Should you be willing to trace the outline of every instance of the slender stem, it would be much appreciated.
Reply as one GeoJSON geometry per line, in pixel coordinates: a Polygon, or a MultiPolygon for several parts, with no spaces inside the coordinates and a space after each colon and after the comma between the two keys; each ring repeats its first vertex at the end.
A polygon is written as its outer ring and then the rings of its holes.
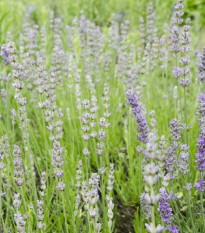
{"type": "MultiPolygon", "coordinates": [[[[200,223],[201,232],[205,232],[203,231],[204,227],[204,214],[203,199],[203,192],[200,192],[200,197],[201,211],[201,225],[200,223]]],[[[201,179],[203,178],[203,174],[201,171],[200,175],[201,179]]]]}
{"type": "Polygon", "coordinates": [[[68,233],[69,232],[68,229],[67,219],[66,214],[65,203],[64,192],[61,192],[62,199],[63,203],[64,217],[65,221],[66,232],[68,233]]]}
{"type": "MultiPolygon", "coordinates": [[[[103,219],[103,223],[105,224],[106,209],[105,206],[105,189],[103,179],[103,174],[101,175],[100,184],[102,199],[102,205],[103,219]]],[[[103,160],[101,155],[100,157],[100,168],[104,167],[103,166],[103,160]]]]}
{"type": "MultiPolygon", "coordinates": [[[[0,197],[0,216],[2,223],[2,225],[5,232],[6,229],[3,217],[2,201],[2,197],[0,197]]],[[[2,194],[2,184],[3,186],[2,179],[2,175],[0,170],[0,194],[2,194]]]]}
{"type": "Polygon", "coordinates": [[[186,129],[186,133],[185,131],[186,135],[186,140],[187,146],[189,144],[188,135],[187,129],[188,125],[187,114],[187,110],[186,95],[186,90],[184,86],[184,95],[185,109],[184,114],[185,112],[185,117],[186,129]]]}
{"type": "Polygon", "coordinates": [[[190,218],[191,218],[192,228],[194,231],[195,233],[195,228],[196,230],[195,225],[193,218],[193,215],[191,210],[190,197],[190,192],[189,190],[187,195],[188,199],[188,207],[190,218]]]}
{"type": "MultiPolygon", "coordinates": [[[[153,232],[155,232],[156,225],[155,222],[155,209],[154,205],[152,205],[151,210],[151,220],[153,225],[152,230],[153,228],[153,232]]],[[[153,184],[150,189],[150,194],[151,198],[155,196],[153,184]]],[[[153,167],[154,163],[153,160],[151,160],[151,164],[153,167]]],[[[153,180],[153,175],[152,178],[153,180]]]]}

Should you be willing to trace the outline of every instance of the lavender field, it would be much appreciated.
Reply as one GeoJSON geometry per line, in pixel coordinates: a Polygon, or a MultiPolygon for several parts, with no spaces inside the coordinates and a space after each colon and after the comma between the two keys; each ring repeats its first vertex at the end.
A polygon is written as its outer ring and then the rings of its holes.
{"type": "Polygon", "coordinates": [[[205,0],[158,0],[152,1],[112,0],[58,0],[49,1],[35,0],[0,0],[0,233],[161,233],[205,233],[205,26],[205,0]]]}

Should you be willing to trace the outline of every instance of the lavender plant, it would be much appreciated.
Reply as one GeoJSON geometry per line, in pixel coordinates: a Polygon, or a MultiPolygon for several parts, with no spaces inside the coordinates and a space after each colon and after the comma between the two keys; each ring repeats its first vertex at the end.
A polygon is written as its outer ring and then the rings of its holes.
{"type": "Polygon", "coordinates": [[[199,4],[196,0],[188,1],[179,0],[175,3],[161,0],[151,2],[135,1],[86,1],[56,1],[49,5],[44,1],[27,1],[27,3],[1,0],[0,31],[0,220],[0,232],[86,232],[90,233],[133,232],[145,233],[172,232],[196,233],[205,231],[204,210],[204,196],[205,186],[204,173],[205,165],[204,154],[205,131],[204,116],[205,96],[204,91],[205,69],[205,50],[203,42],[203,4],[199,4]]]}

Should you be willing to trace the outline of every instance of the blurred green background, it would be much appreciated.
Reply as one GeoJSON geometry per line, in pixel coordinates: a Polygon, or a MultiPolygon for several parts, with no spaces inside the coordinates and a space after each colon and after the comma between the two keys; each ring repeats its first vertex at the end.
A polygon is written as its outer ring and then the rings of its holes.
{"type": "MultiPolygon", "coordinates": [[[[131,21],[131,31],[134,35],[138,29],[139,17],[145,15],[147,3],[151,1],[145,0],[74,0],[4,0],[0,0],[0,37],[1,43],[5,38],[8,29],[14,36],[18,36],[25,18],[25,13],[30,6],[35,7],[35,9],[32,14],[33,19],[41,25],[48,22],[49,14],[50,10],[53,9],[56,15],[63,15],[63,20],[65,24],[69,24],[73,19],[74,16],[79,16],[82,9],[86,18],[93,20],[97,24],[104,27],[109,25],[111,13],[116,13],[125,12],[125,18],[131,21]]],[[[194,30],[204,34],[205,16],[205,0],[188,0],[184,1],[185,7],[185,16],[191,17],[194,26],[194,30]]],[[[176,1],[170,0],[154,0],[153,2],[155,7],[156,21],[158,24],[162,24],[168,20],[168,23],[173,10],[173,7],[176,1]]]]}

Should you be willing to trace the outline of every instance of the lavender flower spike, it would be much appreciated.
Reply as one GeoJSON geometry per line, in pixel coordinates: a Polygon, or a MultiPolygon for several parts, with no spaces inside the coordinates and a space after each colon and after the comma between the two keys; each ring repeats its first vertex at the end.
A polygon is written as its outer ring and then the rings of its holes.
{"type": "Polygon", "coordinates": [[[9,46],[7,44],[3,44],[1,48],[1,51],[0,56],[2,56],[3,62],[6,66],[7,65],[10,64],[10,60],[9,56],[10,52],[9,46]]]}
{"type": "Polygon", "coordinates": [[[199,190],[200,192],[204,192],[205,190],[205,181],[201,180],[197,183],[195,183],[195,188],[199,190]]]}
{"type": "Polygon", "coordinates": [[[198,139],[198,143],[197,146],[199,151],[198,152],[196,155],[196,160],[195,162],[199,164],[196,167],[196,168],[199,172],[203,172],[205,169],[205,127],[202,127],[200,135],[198,139]]]}
{"type": "Polygon", "coordinates": [[[174,220],[172,210],[169,203],[167,202],[171,199],[170,197],[167,193],[165,188],[161,188],[160,191],[160,203],[158,208],[158,212],[159,210],[163,223],[164,221],[167,225],[166,229],[169,230],[170,233],[178,233],[179,231],[176,225],[172,227],[172,223],[174,220]]]}
{"type": "Polygon", "coordinates": [[[199,65],[199,78],[201,82],[205,82],[205,46],[203,49],[203,53],[201,57],[201,63],[199,65]]]}
{"type": "Polygon", "coordinates": [[[146,121],[146,117],[144,112],[142,109],[142,107],[139,102],[139,98],[138,96],[134,94],[133,90],[128,90],[127,93],[127,101],[132,108],[133,115],[134,117],[135,115],[137,124],[138,124],[137,129],[139,131],[139,135],[138,133],[137,137],[141,142],[146,143],[147,141],[148,134],[149,132],[149,128],[146,121]]]}

